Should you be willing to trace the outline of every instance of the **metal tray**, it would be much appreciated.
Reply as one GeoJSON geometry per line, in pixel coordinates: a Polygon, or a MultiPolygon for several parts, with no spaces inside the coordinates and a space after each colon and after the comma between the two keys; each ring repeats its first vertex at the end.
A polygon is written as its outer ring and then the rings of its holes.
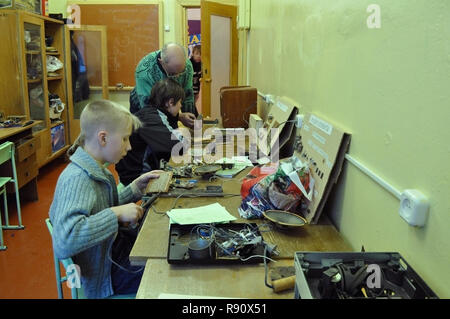
{"type": "Polygon", "coordinates": [[[395,252],[296,252],[294,260],[296,274],[295,295],[296,299],[364,299],[368,298],[379,299],[435,299],[439,297],[435,294],[399,253],[395,252]],[[361,285],[355,285],[354,293],[348,293],[347,289],[341,289],[345,282],[350,283],[347,279],[352,279],[361,268],[361,285]],[[337,277],[333,276],[333,272],[344,264],[347,270],[343,277],[341,271],[337,277]],[[380,280],[379,287],[373,285],[376,273],[375,269],[379,269],[380,280]],[[338,286],[339,293],[329,288],[338,286]],[[341,282],[342,277],[348,278],[341,282]],[[366,266],[371,268],[364,270],[366,266]]]}

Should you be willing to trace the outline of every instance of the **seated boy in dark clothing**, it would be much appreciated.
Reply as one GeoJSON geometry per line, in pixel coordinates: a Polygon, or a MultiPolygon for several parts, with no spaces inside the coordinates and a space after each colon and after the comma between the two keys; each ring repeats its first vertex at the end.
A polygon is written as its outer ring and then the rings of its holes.
{"type": "Polygon", "coordinates": [[[142,126],[130,136],[130,142],[132,149],[116,166],[116,170],[119,175],[121,183],[126,186],[136,178],[144,173],[159,168],[161,158],[169,162],[173,147],[182,141],[183,137],[180,132],[176,130],[178,127],[178,116],[185,94],[183,88],[175,81],[169,78],[166,78],[155,84],[152,89],[148,105],[134,114],[142,121],[142,126]]]}

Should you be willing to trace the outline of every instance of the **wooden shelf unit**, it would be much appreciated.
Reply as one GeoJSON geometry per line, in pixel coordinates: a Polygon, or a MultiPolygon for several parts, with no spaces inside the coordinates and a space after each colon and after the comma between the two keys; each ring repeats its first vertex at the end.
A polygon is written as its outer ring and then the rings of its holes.
{"type": "Polygon", "coordinates": [[[0,12],[0,41],[2,45],[0,52],[0,71],[2,75],[2,80],[0,84],[0,110],[6,117],[10,115],[25,115],[27,119],[39,121],[38,125],[33,126],[33,136],[38,140],[37,145],[41,145],[36,150],[36,160],[39,168],[63,153],[63,150],[67,150],[69,141],[69,131],[67,91],[66,86],[65,39],[64,22],[21,10],[3,9],[0,12]],[[52,150],[52,128],[57,127],[51,120],[49,93],[57,94],[66,107],[61,114],[61,119],[58,123],[64,125],[64,135],[65,145],[60,149],[54,152],[52,150]],[[63,69],[57,70],[58,76],[52,77],[47,74],[47,56],[53,56],[59,59],[64,65],[63,69]],[[58,50],[47,52],[45,37],[50,35],[53,39],[51,46],[58,50]]]}
{"type": "Polygon", "coordinates": [[[65,78],[61,75],[60,76],[52,77],[53,76],[48,76],[47,79],[48,81],[61,80],[65,78]]]}

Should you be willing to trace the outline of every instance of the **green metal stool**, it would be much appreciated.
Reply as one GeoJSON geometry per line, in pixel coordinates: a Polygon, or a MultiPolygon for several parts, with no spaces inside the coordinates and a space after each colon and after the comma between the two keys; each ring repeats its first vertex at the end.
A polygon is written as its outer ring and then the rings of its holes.
{"type": "Polygon", "coordinates": [[[14,143],[10,142],[6,142],[0,145],[0,165],[1,165],[9,161],[11,162],[12,177],[0,177],[0,196],[3,195],[4,207],[5,221],[5,225],[2,224],[1,211],[0,214],[0,250],[4,250],[8,247],[4,246],[2,230],[20,230],[25,228],[22,223],[20,201],[18,186],[18,181],[15,163],[15,148],[14,143]],[[6,187],[9,182],[14,183],[17,211],[18,217],[18,225],[9,225],[9,219],[7,197],[7,192],[6,187]]]}

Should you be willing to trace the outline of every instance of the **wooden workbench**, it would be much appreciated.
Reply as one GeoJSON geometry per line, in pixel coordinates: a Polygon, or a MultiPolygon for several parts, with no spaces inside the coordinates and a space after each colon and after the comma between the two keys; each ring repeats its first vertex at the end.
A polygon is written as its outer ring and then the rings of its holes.
{"type": "MultiPolygon", "coordinates": [[[[294,296],[294,290],[288,290],[274,294],[273,290],[265,286],[264,280],[265,272],[263,264],[231,266],[218,265],[210,266],[191,266],[169,265],[165,259],[148,259],[142,280],[136,298],[139,299],[149,299],[164,298],[161,294],[179,295],[180,298],[192,299],[192,296],[230,298],[271,299],[292,299],[294,296]]],[[[275,266],[293,266],[293,260],[284,260],[274,263],[269,263],[270,267],[275,266]]],[[[175,296],[169,296],[169,298],[178,298],[175,296]]]]}
{"type": "MultiPolygon", "coordinates": [[[[276,244],[280,253],[279,258],[285,258],[292,259],[296,251],[347,251],[351,250],[350,246],[345,242],[332,224],[324,216],[319,224],[315,225],[309,225],[289,230],[282,231],[272,226],[272,231],[262,233],[264,240],[269,243],[276,244]]],[[[145,220],[134,246],[130,254],[130,261],[132,265],[137,265],[144,266],[149,258],[166,258],[167,256],[169,229],[169,218],[164,214],[156,214],[151,208],[145,220]]],[[[267,220],[249,220],[240,218],[239,214],[237,210],[241,203],[240,190],[241,180],[247,173],[249,169],[242,172],[233,179],[223,182],[222,186],[225,194],[235,194],[240,196],[226,197],[202,198],[181,198],[176,201],[176,208],[192,208],[207,205],[216,202],[225,207],[229,213],[237,218],[236,222],[244,223],[253,222],[258,224],[267,223],[267,220]]],[[[157,212],[163,212],[171,210],[176,198],[160,198],[154,203],[154,207],[157,212]]],[[[211,183],[207,185],[221,185],[222,181],[211,183]]],[[[201,185],[198,187],[206,187],[201,185]]]]}
{"type": "MultiPolygon", "coordinates": [[[[132,265],[146,266],[138,293],[136,298],[158,298],[162,293],[171,294],[239,298],[293,298],[293,290],[277,295],[264,285],[264,268],[263,264],[257,265],[209,266],[181,266],[169,265],[166,260],[167,256],[169,232],[169,218],[164,214],[157,214],[150,208],[130,255],[130,261],[132,265]]],[[[352,251],[351,247],[347,244],[324,215],[318,225],[309,225],[286,231],[282,231],[274,227],[270,231],[262,233],[264,241],[276,245],[280,255],[274,258],[282,262],[274,263],[269,263],[270,267],[288,264],[293,265],[294,253],[298,251],[352,251]]],[[[240,218],[237,208],[241,205],[240,189],[242,180],[250,169],[246,169],[234,178],[229,180],[212,182],[206,185],[222,185],[225,194],[234,194],[239,196],[204,198],[160,198],[153,204],[156,212],[165,212],[175,208],[192,208],[211,204],[217,202],[226,208],[228,212],[237,218],[236,222],[254,222],[258,224],[265,224],[267,220],[248,220],[240,218]]],[[[204,189],[206,182],[201,182],[199,186],[204,189]]]]}

